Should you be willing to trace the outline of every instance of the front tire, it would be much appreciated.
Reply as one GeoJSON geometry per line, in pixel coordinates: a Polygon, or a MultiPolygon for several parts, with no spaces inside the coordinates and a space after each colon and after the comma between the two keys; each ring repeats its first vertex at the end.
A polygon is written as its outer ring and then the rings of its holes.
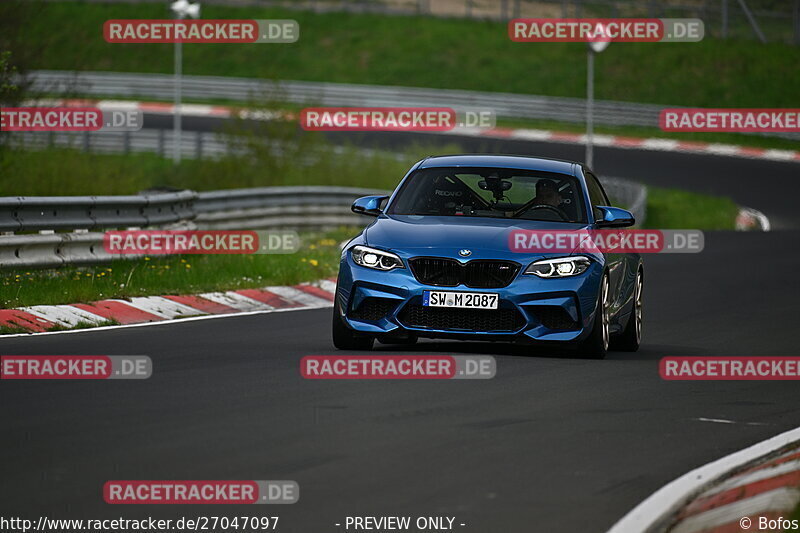
{"type": "MultiPolygon", "coordinates": [[[[332,332],[333,345],[340,350],[371,350],[374,342],[374,338],[369,336],[359,336],[352,330],[346,326],[339,312],[337,304],[335,302],[333,311],[332,332]]],[[[337,291],[337,299],[338,297],[338,289],[337,291]]]]}
{"type": "Polygon", "coordinates": [[[610,339],[610,283],[608,275],[604,273],[601,283],[592,329],[588,337],[578,345],[578,354],[580,357],[593,359],[604,359],[608,350],[610,339]]]}
{"type": "Polygon", "coordinates": [[[640,268],[637,274],[634,295],[633,306],[628,321],[624,330],[619,336],[615,338],[612,344],[613,349],[621,351],[631,352],[635,352],[640,348],[643,319],[643,302],[642,298],[643,286],[643,272],[640,268]]]}

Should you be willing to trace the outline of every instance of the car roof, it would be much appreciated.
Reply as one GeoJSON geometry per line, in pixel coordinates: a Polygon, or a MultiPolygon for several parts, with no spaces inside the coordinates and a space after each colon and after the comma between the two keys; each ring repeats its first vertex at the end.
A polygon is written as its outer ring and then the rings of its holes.
{"type": "Polygon", "coordinates": [[[470,155],[456,155],[432,156],[422,161],[418,168],[459,167],[489,167],[522,169],[555,172],[574,176],[576,162],[570,161],[536,157],[501,155],[470,155]]]}

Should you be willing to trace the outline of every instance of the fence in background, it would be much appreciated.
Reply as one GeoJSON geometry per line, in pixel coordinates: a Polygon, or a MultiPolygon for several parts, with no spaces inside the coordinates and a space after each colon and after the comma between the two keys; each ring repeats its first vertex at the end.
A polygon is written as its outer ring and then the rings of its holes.
{"type": "MultiPolygon", "coordinates": [[[[160,228],[173,229],[287,229],[308,230],[327,229],[345,226],[363,226],[371,218],[353,214],[349,208],[353,201],[360,196],[387,193],[381,190],[343,187],[264,187],[203,192],[183,191],[122,196],[72,197],[22,197],[0,198],[0,268],[9,269],[25,267],[56,267],[68,264],[96,264],[122,258],[131,259],[141,256],[108,254],[103,247],[103,230],[160,228]]],[[[645,186],[627,180],[607,178],[603,182],[608,193],[616,203],[629,207],[640,224],[645,220],[647,193],[645,186]]]]}
{"type": "MultiPolygon", "coordinates": [[[[112,154],[127,154],[145,152],[155,153],[163,157],[169,157],[172,152],[174,138],[172,130],[156,129],[144,129],[131,132],[23,132],[9,133],[4,141],[10,147],[28,149],[61,148],[70,148],[86,152],[112,154]]],[[[209,132],[197,132],[183,131],[181,137],[181,153],[184,158],[215,158],[237,152],[236,148],[231,146],[222,135],[209,132]]]]}

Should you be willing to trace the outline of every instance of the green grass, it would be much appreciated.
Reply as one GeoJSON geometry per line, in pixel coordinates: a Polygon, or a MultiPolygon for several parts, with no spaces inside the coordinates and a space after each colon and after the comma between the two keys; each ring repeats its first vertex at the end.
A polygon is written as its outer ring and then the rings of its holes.
{"type": "Polygon", "coordinates": [[[682,229],[727,230],[734,229],[738,207],[730,198],[707,195],[675,189],[668,189],[649,187],[648,194],[646,227],[657,229],[682,229]]]}
{"type": "MultiPolygon", "coordinates": [[[[184,74],[195,74],[448,88],[583,97],[585,89],[586,47],[581,43],[514,43],[508,39],[504,22],[426,17],[395,17],[372,14],[326,13],[271,8],[216,6],[203,5],[203,18],[292,18],[300,22],[301,38],[296,44],[184,45],[184,74]]],[[[616,43],[596,58],[596,96],[602,99],[713,107],[793,107],[800,82],[800,48],[780,43],[761,44],[750,40],[718,40],[709,38],[700,43],[616,43]]],[[[167,4],[110,4],[71,2],[24,3],[0,3],[0,19],[6,19],[6,37],[0,37],[0,43],[9,43],[26,68],[98,70],[171,73],[173,68],[172,44],[108,44],[102,38],[102,22],[112,18],[167,18],[167,4]]]]}
{"type": "MultiPolygon", "coordinates": [[[[203,292],[263,287],[273,285],[288,285],[335,276],[340,253],[338,244],[358,233],[355,228],[343,228],[336,231],[324,233],[306,233],[301,235],[302,247],[297,253],[289,255],[214,255],[154,256],[139,260],[119,260],[110,264],[87,267],[67,267],[50,270],[32,270],[0,271],[0,308],[10,308],[28,305],[89,302],[102,299],[167,294],[190,294],[203,292]]],[[[13,332],[0,329],[0,334],[13,332]]]]}
{"type": "Polygon", "coordinates": [[[153,187],[171,187],[202,190],[288,185],[332,185],[390,189],[395,187],[412,163],[429,154],[431,150],[411,149],[404,161],[387,154],[357,155],[355,150],[340,154],[330,154],[308,166],[294,164],[282,158],[276,161],[267,157],[231,157],[220,160],[184,160],[176,168],[171,161],[154,154],[145,153],[128,155],[92,154],[69,149],[53,149],[40,151],[10,150],[0,151],[0,196],[87,195],[107,195],[130,194],[153,187]]]}

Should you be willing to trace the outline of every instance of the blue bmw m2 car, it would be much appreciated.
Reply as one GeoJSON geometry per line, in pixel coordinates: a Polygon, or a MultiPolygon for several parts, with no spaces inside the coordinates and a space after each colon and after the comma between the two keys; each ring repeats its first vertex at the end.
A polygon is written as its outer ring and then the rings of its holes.
{"type": "Polygon", "coordinates": [[[343,249],[335,298],[332,330],[334,346],[344,350],[369,350],[376,339],[384,343],[414,343],[419,337],[522,342],[574,347],[576,356],[602,358],[609,348],[635,352],[641,344],[643,265],[639,254],[578,250],[558,253],[522,252],[510,246],[510,233],[524,231],[581,231],[631,226],[635,223],[632,213],[612,206],[601,184],[588,168],[579,163],[531,157],[482,155],[428,157],[413,166],[391,196],[368,196],[354,201],[352,211],[377,218],[343,249]]]}

